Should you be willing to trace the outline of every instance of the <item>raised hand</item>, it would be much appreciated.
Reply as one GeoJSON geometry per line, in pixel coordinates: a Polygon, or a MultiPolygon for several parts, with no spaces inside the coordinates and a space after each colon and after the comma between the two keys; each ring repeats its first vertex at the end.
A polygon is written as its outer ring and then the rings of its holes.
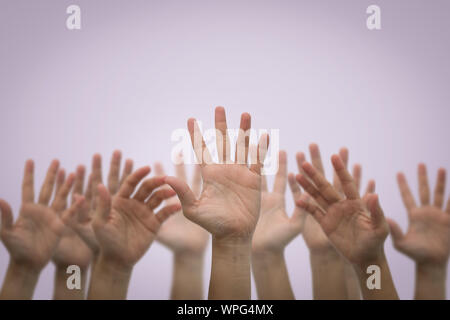
{"type": "Polygon", "coordinates": [[[279,151],[279,168],[275,178],[273,191],[269,192],[265,176],[262,177],[261,214],[254,233],[252,245],[254,253],[270,251],[275,252],[282,252],[288,243],[290,243],[297,235],[301,233],[305,216],[300,210],[296,207],[292,215],[289,217],[286,212],[285,203],[285,195],[287,180],[287,160],[285,151],[279,151]]]}
{"type": "MultiPolygon", "coordinates": [[[[84,195],[86,200],[83,207],[73,215],[67,215],[63,216],[63,221],[74,230],[90,249],[94,256],[97,257],[99,252],[99,247],[92,225],[95,210],[97,186],[102,183],[102,162],[100,154],[95,154],[92,160],[92,172],[89,177],[86,190],[84,192],[85,167],[80,165],[77,169],[74,186],[72,194],[73,198],[77,195],[84,195]]],[[[126,160],[122,175],[120,178],[120,166],[122,155],[120,151],[115,150],[111,158],[110,169],[108,176],[108,189],[110,194],[114,195],[125,180],[131,174],[133,167],[133,161],[130,159],[126,160]]]]}
{"type": "Polygon", "coordinates": [[[160,205],[162,201],[175,195],[175,191],[168,189],[155,190],[164,184],[165,177],[156,177],[145,180],[133,196],[138,185],[150,171],[150,167],[143,167],[128,176],[115,196],[111,197],[105,186],[101,185],[97,187],[97,199],[96,210],[93,222],[93,227],[100,249],[99,261],[94,270],[94,274],[91,283],[89,294],[89,299],[112,299],[125,298],[129,280],[133,266],[145,253],[153,242],[162,223],[172,214],[182,208],[178,203],[164,207],[155,214],[154,210],[160,205]]]}
{"type": "MultiPolygon", "coordinates": [[[[65,207],[67,194],[66,190],[70,189],[70,185],[74,178],[72,173],[55,193],[55,182],[59,166],[59,162],[55,159],[50,165],[39,195],[38,202],[34,203],[34,164],[32,160],[27,160],[25,167],[22,189],[22,206],[17,220],[14,224],[11,207],[4,200],[0,200],[0,205],[2,216],[1,238],[10,254],[10,264],[0,296],[7,299],[27,299],[31,298],[40,272],[51,259],[56,249],[65,226],[57,215],[58,208],[65,207]],[[51,205],[49,205],[54,193],[54,197],[51,205]]],[[[70,214],[78,210],[83,204],[84,198],[79,196],[65,214],[70,214]]]]}
{"type": "MultiPolygon", "coordinates": [[[[192,255],[203,255],[207,245],[209,237],[208,232],[203,228],[187,219],[183,214],[181,210],[171,216],[158,232],[157,240],[170,249],[175,253],[183,253],[192,255]]],[[[201,191],[201,178],[200,167],[196,165],[191,185],[195,196],[198,197],[201,191]]],[[[175,165],[177,178],[186,181],[187,181],[185,167],[182,158],[179,158],[180,162],[175,165]]],[[[165,176],[163,168],[161,164],[155,164],[155,171],[157,176],[165,176]]],[[[177,197],[173,197],[166,201],[167,205],[180,203],[177,197]]]]}
{"type": "Polygon", "coordinates": [[[297,180],[316,202],[311,203],[300,200],[298,205],[308,211],[320,225],[332,244],[355,268],[359,276],[364,298],[398,298],[384,254],[384,242],[389,232],[388,226],[378,200],[378,196],[373,194],[366,195],[364,199],[361,199],[355,182],[350,174],[346,169],[342,159],[337,155],[332,155],[332,163],[343,190],[343,196],[310,164],[306,162],[301,166],[305,173],[297,175],[297,180]],[[366,287],[365,277],[366,267],[376,264],[382,271],[382,283],[383,289],[378,292],[372,291],[366,287]]]}
{"type": "MultiPolygon", "coordinates": [[[[161,227],[157,236],[157,240],[171,250],[174,255],[174,268],[171,295],[171,299],[176,300],[192,300],[203,299],[203,276],[204,254],[209,238],[209,233],[203,228],[187,219],[180,210],[171,216],[161,227]]],[[[191,185],[195,196],[198,197],[201,191],[201,178],[200,167],[196,165],[191,185]]],[[[187,180],[185,167],[181,153],[175,167],[176,177],[186,182],[187,180]]],[[[157,176],[165,176],[162,164],[157,163],[155,166],[155,172],[157,176]]],[[[179,203],[178,197],[175,196],[165,201],[166,205],[175,204],[179,203]]]]}
{"type": "Polygon", "coordinates": [[[273,191],[269,193],[265,176],[262,177],[261,215],[256,227],[252,244],[252,266],[259,299],[295,299],[290,283],[284,257],[284,249],[302,230],[305,215],[297,206],[290,218],[286,213],[285,204],[285,195],[287,179],[287,159],[286,152],[280,150],[279,155],[279,167],[275,179],[273,191]]]}
{"type": "Polygon", "coordinates": [[[417,205],[411,192],[405,177],[403,173],[398,173],[397,178],[402,198],[408,214],[409,226],[405,235],[394,220],[388,219],[395,248],[415,261],[417,265],[416,270],[416,290],[415,295],[416,299],[445,299],[445,280],[448,260],[450,253],[450,197],[444,212],[444,207],[446,171],[442,168],[438,170],[436,186],[434,190],[434,199],[431,203],[426,167],[423,163],[418,165],[418,175],[420,206],[417,205]]]}
{"type": "Polygon", "coordinates": [[[261,195],[261,168],[267,150],[268,136],[263,136],[258,149],[258,161],[249,167],[247,166],[249,145],[248,131],[252,125],[250,115],[246,113],[242,114],[239,134],[237,140],[235,161],[231,160],[230,149],[225,112],[221,106],[215,109],[216,138],[219,163],[212,163],[211,156],[202,137],[198,124],[194,119],[188,119],[188,128],[195,154],[200,163],[203,185],[203,190],[199,199],[183,180],[173,177],[166,178],[166,183],[170,185],[177,193],[182,205],[184,215],[190,220],[208,230],[213,235],[213,262],[209,297],[215,299],[225,298],[234,299],[248,299],[250,295],[250,251],[252,236],[259,216],[261,195]]]}

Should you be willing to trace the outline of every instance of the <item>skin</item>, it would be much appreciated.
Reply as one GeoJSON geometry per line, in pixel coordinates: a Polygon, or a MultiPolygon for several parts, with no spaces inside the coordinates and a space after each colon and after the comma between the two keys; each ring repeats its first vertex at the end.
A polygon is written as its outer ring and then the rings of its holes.
{"type": "Polygon", "coordinates": [[[163,207],[158,213],[154,213],[155,209],[166,199],[171,197],[175,194],[173,190],[163,189],[156,189],[163,185],[165,177],[156,177],[145,180],[135,193],[138,184],[150,173],[150,167],[143,167],[128,176],[115,196],[111,197],[107,188],[101,184],[97,187],[97,195],[96,210],[92,225],[99,247],[99,257],[93,272],[88,295],[88,299],[125,299],[133,267],[147,251],[154,240],[160,227],[169,216],[180,209],[180,205],[178,204],[163,207]]]}
{"type": "MultiPolygon", "coordinates": [[[[72,173],[55,191],[55,184],[59,166],[59,162],[55,159],[50,166],[36,203],[34,199],[34,164],[32,160],[28,160],[25,166],[22,190],[22,204],[17,221],[14,223],[11,207],[6,201],[0,199],[0,207],[2,215],[1,238],[10,255],[10,262],[0,295],[0,299],[31,299],[40,274],[43,269],[54,255],[64,230],[64,225],[58,214],[59,209],[65,206],[67,196],[74,178],[72,173]]],[[[69,209],[65,210],[64,214],[71,214],[80,209],[84,201],[84,197],[77,197],[69,209]]]]}
{"type": "MultiPolygon", "coordinates": [[[[174,265],[171,295],[171,300],[198,300],[203,299],[203,275],[204,255],[209,239],[209,235],[207,231],[198,225],[188,220],[180,210],[171,216],[161,228],[158,233],[157,240],[171,250],[174,255],[174,265]]],[[[200,195],[201,189],[201,178],[200,167],[196,165],[191,185],[196,198],[200,195]]],[[[178,164],[175,165],[176,177],[184,181],[187,181],[185,166],[181,154],[178,160],[178,164]]],[[[155,166],[155,171],[157,176],[165,176],[163,168],[158,162],[155,166]]],[[[168,205],[180,203],[176,196],[164,201],[168,205]]]]}
{"type": "Polygon", "coordinates": [[[448,261],[450,253],[450,197],[447,202],[446,209],[443,209],[445,188],[446,172],[443,168],[438,170],[436,186],[434,190],[434,198],[431,204],[426,166],[419,163],[418,170],[420,205],[416,203],[403,173],[397,174],[397,179],[402,198],[408,214],[409,226],[405,235],[398,224],[393,219],[388,219],[391,231],[393,243],[395,248],[416,262],[416,276],[415,299],[446,299],[446,293],[445,287],[448,261]]]}
{"type": "Polygon", "coordinates": [[[251,294],[250,283],[250,266],[252,238],[260,212],[261,190],[261,168],[267,150],[268,136],[264,135],[261,139],[258,149],[256,162],[248,166],[249,137],[244,134],[251,128],[251,119],[249,114],[245,113],[241,116],[240,130],[237,141],[235,161],[230,160],[230,145],[227,131],[227,126],[224,107],[217,107],[215,111],[215,125],[218,133],[216,136],[219,164],[213,163],[205,144],[198,125],[194,119],[188,119],[188,128],[195,154],[200,163],[203,185],[202,192],[198,200],[194,193],[184,181],[175,177],[167,177],[166,181],[176,192],[181,202],[184,214],[186,218],[204,228],[212,234],[212,265],[209,292],[209,299],[250,299],[251,294]]]}
{"type": "Polygon", "coordinates": [[[368,194],[361,200],[357,186],[353,178],[347,170],[341,158],[337,155],[332,155],[332,163],[343,190],[344,197],[324,178],[322,174],[306,161],[302,166],[304,173],[297,175],[296,179],[315,201],[315,203],[308,202],[300,200],[297,204],[309,212],[320,225],[331,243],[341,255],[351,263],[359,279],[363,299],[398,299],[398,297],[384,252],[384,242],[389,232],[389,228],[378,200],[378,196],[374,194],[368,194]],[[380,269],[381,289],[370,290],[366,284],[367,277],[366,270],[370,265],[377,265],[380,269]]]}
{"type": "Polygon", "coordinates": [[[266,179],[263,175],[262,180],[261,214],[253,236],[252,249],[252,266],[259,299],[268,300],[276,299],[287,300],[291,300],[295,299],[291,286],[285,261],[284,254],[285,247],[302,231],[305,215],[296,207],[290,218],[287,214],[285,207],[285,195],[287,180],[287,157],[285,151],[279,151],[279,168],[275,178],[274,186],[272,192],[268,191],[266,179]]]}
{"type": "MultiPolygon", "coordinates": [[[[313,295],[314,299],[322,300],[337,299],[360,299],[360,292],[358,280],[350,264],[337,252],[320,226],[311,215],[306,215],[303,233],[303,237],[310,252],[310,257],[313,281],[313,295]]],[[[312,166],[324,176],[324,169],[319,148],[317,144],[311,144],[309,148],[312,166]]],[[[306,194],[301,197],[300,189],[296,183],[294,174],[289,174],[289,183],[295,202],[302,200],[308,202],[314,202],[314,200],[306,194]]],[[[359,190],[361,178],[361,166],[356,164],[353,169],[353,176],[359,190]]],[[[303,165],[306,161],[305,156],[301,151],[296,156],[297,163],[299,171],[304,174],[303,165]]],[[[338,192],[342,194],[342,187],[336,174],[334,172],[333,185],[338,192]]],[[[342,148],[339,153],[346,167],[348,160],[348,149],[342,148]]],[[[373,193],[376,185],[372,179],[367,186],[366,193],[373,193]]]]}

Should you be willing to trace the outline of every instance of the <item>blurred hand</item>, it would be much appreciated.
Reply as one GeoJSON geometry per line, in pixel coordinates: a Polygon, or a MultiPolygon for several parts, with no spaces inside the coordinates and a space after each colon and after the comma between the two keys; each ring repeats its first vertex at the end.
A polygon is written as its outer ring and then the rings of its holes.
{"type": "Polygon", "coordinates": [[[100,255],[104,261],[108,261],[125,268],[129,269],[143,256],[155,238],[160,226],[170,215],[179,210],[181,206],[177,204],[166,206],[155,214],[154,210],[160,205],[162,201],[175,195],[175,191],[168,189],[155,190],[164,184],[165,177],[156,177],[145,180],[132,198],[131,197],[140,181],[151,172],[149,167],[143,167],[127,177],[117,193],[113,198],[103,184],[98,186],[96,210],[93,222],[93,227],[100,249],[100,255]]]}
{"type": "MultiPolygon", "coordinates": [[[[303,233],[303,237],[310,251],[318,252],[322,252],[330,250],[334,250],[327,236],[320,225],[311,215],[306,215],[303,233]]],[[[311,144],[309,148],[312,166],[323,176],[325,176],[324,169],[319,148],[317,144],[311,144]]],[[[297,202],[301,200],[314,203],[314,200],[307,194],[301,195],[300,190],[295,180],[295,176],[292,174],[289,175],[289,183],[295,201],[297,202]]],[[[358,191],[360,189],[361,175],[361,167],[358,163],[353,166],[353,177],[358,191]]],[[[299,152],[296,156],[298,169],[300,173],[305,174],[302,167],[306,160],[303,152],[299,152]]],[[[343,192],[341,184],[336,172],[334,172],[333,185],[335,189],[339,194],[343,195],[343,192]]],[[[349,155],[348,149],[344,148],[340,148],[339,155],[347,168],[349,155]]],[[[375,182],[371,179],[367,186],[365,194],[375,193],[375,182]]],[[[297,210],[303,210],[297,207],[297,210]]]]}
{"type": "Polygon", "coordinates": [[[369,194],[361,200],[355,181],[346,169],[342,160],[338,155],[334,155],[331,160],[343,191],[344,196],[324,178],[322,174],[310,164],[306,162],[301,166],[305,174],[297,174],[297,180],[316,202],[310,203],[300,200],[298,205],[309,212],[321,226],[331,243],[348,261],[354,264],[363,265],[369,261],[374,261],[384,257],[383,244],[390,231],[379,203],[377,195],[369,194]]]}
{"type": "MultiPolygon", "coordinates": [[[[92,225],[93,218],[95,214],[95,210],[97,190],[97,186],[102,183],[102,162],[100,154],[95,154],[92,160],[92,172],[89,177],[86,191],[84,192],[85,166],[78,166],[74,186],[72,194],[73,198],[77,195],[81,195],[84,193],[86,200],[81,210],[78,211],[76,215],[71,216],[67,215],[63,217],[64,222],[79,236],[90,249],[94,256],[98,256],[99,247],[92,225]]],[[[131,174],[133,167],[133,161],[128,159],[125,164],[121,178],[120,176],[120,168],[122,155],[120,151],[116,150],[111,157],[110,168],[108,179],[108,189],[110,194],[114,195],[125,180],[131,174]]]]}
{"type": "Polygon", "coordinates": [[[216,126],[219,164],[214,164],[204,141],[197,123],[194,119],[188,119],[188,128],[193,146],[197,159],[199,159],[203,181],[203,190],[198,200],[194,193],[182,179],[171,177],[166,178],[166,183],[170,185],[177,193],[182,205],[184,215],[190,220],[209,231],[213,236],[219,239],[251,239],[259,217],[261,194],[261,166],[267,150],[268,135],[261,137],[260,145],[265,147],[258,147],[258,161],[249,168],[247,164],[249,145],[249,138],[244,135],[251,128],[251,119],[249,114],[245,113],[241,116],[240,130],[237,141],[235,162],[230,160],[230,145],[227,130],[225,112],[223,108],[217,107],[215,113],[215,122],[216,126]]]}
{"type": "MultiPolygon", "coordinates": [[[[287,161],[286,152],[280,150],[279,155],[279,166],[278,171],[275,177],[274,188],[272,192],[268,192],[267,184],[265,176],[262,177],[261,214],[253,238],[252,246],[254,252],[260,252],[271,251],[278,252],[283,250],[289,242],[297,236],[302,231],[305,215],[297,206],[290,218],[286,213],[285,204],[285,195],[287,179],[287,161]]],[[[294,184],[297,188],[296,192],[301,192],[296,183],[294,184]]]]}
{"type": "MultiPolygon", "coordinates": [[[[188,220],[180,210],[171,216],[160,229],[157,236],[157,240],[175,253],[203,254],[208,243],[209,235],[207,231],[198,225],[188,220]]],[[[194,194],[197,197],[201,194],[201,175],[199,166],[195,166],[195,169],[191,186],[194,194]]],[[[175,165],[176,173],[176,177],[181,180],[187,182],[185,167],[182,157],[179,158],[179,163],[175,165]]],[[[155,166],[156,175],[159,176],[166,176],[165,175],[162,165],[158,163],[155,166]]],[[[178,197],[175,196],[165,201],[166,205],[179,204],[178,197]]]]}
{"type": "Polygon", "coordinates": [[[419,188],[420,201],[421,205],[417,206],[413,196],[403,173],[399,173],[397,178],[403,201],[408,213],[409,227],[405,235],[394,220],[388,219],[395,248],[409,257],[419,263],[446,264],[450,254],[450,197],[445,211],[443,209],[446,174],[445,170],[441,168],[438,172],[436,186],[434,192],[434,200],[432,204],[431,203],[426,167],[424,164],[419,164],[418,168],[419,188]]]}
{"type": "MultiPolygon", "coordinates": [[[[64,226],[57,213],[64,210],[67,196],[74,179],[74,174],[69,175],[68,179],[55,191],[55,183],[59,166],[59,162],[55,159],[50,166],[40,192],[38,202],[34,203],[34,164],[31,159],[26,162],[22,190],[22,206],[17,221],[13,224],[13,217],[11,208],[7,202],[0,200],[0,205],[2,216],[1,238],[10,254],[12,261],[18,265],[25,266],[33,270],[40,271],[49,262],[57,247],[61,236],[64,230],[64,226]],[[55,192],[52,204],[49,205],[51,198],[55,192]]],[[[84,201],[84,197],[77,197],[70,208],[65,210],[64,214],[72,214],[81,208],[84,201]]]]}

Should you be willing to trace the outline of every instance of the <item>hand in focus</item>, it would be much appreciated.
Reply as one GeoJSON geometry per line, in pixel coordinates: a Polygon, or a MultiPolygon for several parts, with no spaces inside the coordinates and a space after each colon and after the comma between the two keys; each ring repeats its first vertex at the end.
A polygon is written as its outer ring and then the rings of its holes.
{"type": "Polygon", "coordinates": [[[426,167],[424,164],[419,164],[418,170],[420,202],[420,206],[417,205],[411,192],[405,177],[403,173],[399,173],[397,178],[403,201],[408,213],[409,225],[407,232],[403,234],[402,230],[394,220],[388,219],[395,248],[409,257],[419,263],[446,264],[450,254],[450,199],[448,200],[446,210],[443,209],[446,174],[445,169],[439,169],[437,177],[437,181],[434,193],[434,201],[431,203],[426,167]]]}
{"type": "MultiPolygon", "coordinates": [[[[2,214],[2,219],[1,238],[11,255],[11,259],[15,264],[27,267],[35,271],[41,271],[52,257],[57,247],[64,229],[64,225],[59,217],[57,212],[64,210],[67,196],[74,178],[73,173],[55,192],[55,183],[58,172],[59,164],[58,160],[53,161],[48,169],[46,177],[41,189],[37,203],[34,202],[34,164],[32,160],[26,161],[22,190],[22,204],[19,216],[14,224],[11,207],[4,201],[0,199],[0,206],[2,214]],[[51,205],[50,202],[53,194],[55,194],[51,205]]],[[[74,202],[70,208],[65,210],[64,214],[72,214],[81,208],[83,204],[84,198],[79,196],[74,202]]]]}
{"type": "Polygon", "coordinates": [[[188,119],[188,128],[195,154],[200,163],[201,173],[203,180],[203,190],[198,200],[194,193],[183,180],[173,177],[166,178],[166,183],[170,185],[177,193],[182,205],[184,215],[190,220],[209,231],[216,239],[251,240],[259,216],[261,195],[261,169],[268,143],[268,136],[264,135],[261,139],[258,149],[258,161],[249,167],[247,166],[249,146],[249,138],[244,135],[251,128],[251,120],[250,115],[246,113],[242,114],[239,134],[236,145],[236,156],[233,162],[230,157],[230,144],[227,132],[227,126],[225,112],[222,107],[217,107],[215,113],[215,122],[217,134],[218,158],[220,163],[214,164],[204,141],[197,122],[193,119],[188,119]]]}

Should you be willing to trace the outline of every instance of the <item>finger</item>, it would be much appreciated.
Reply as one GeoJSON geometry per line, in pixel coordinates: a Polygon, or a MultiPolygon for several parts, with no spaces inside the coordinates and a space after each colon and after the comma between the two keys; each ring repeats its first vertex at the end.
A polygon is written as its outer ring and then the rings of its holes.
{"type": "Polygon", "coordinates": [[[225,110],[224,108],[219,106],[215,110],[215,117],[216,139],[216,143],[218,154],[219,163],[230,163],[231,159],[230,154],[230,142],[229,137],[227,131],[227,124],[225,110]]]}
{"type": "Polygon", "coordinates": [[[447,201],[446,210],[446,212],[450,214],[450,195],[447,201]]]}
{"type": "Polygon", "coordinates": [[[404,237],[404,235],[400,227],[393,219],[388,218],[386,219],[389,226],[390,231],[390,235],[391,233],[394,244],[394,246],[397,246],[401,241],[404,237]]]}
{"type": "Polygon", "coordinates": [[[202,186],[202,182],[201,169],[199,165],[195,165],[194,168],[194,172],[192,182],[192,190],[196,197],[199,197],[201,193],[202,186]]]}
{"type": "Polygon", "coordinates": [[[177,177],[183,180],[183,181],[187,181],[187,177],[186,173],[185,166],[182,154],[180,154],[180,161],[177,162],[177,164],[175,164],[175,173],[176,177],[177,177]]]}
{"type": "Polygon", "coordinates": [[[75,179],[75,174],[71,173],[65,181],[64,183],[56,194],[54,200],[52,204],[52,208],[58,213],[61,213],[67,206],[67,199],[70,192],[73,186],[75,179]]]}
{"type": "Polygon", "coordinates": [[[397,175],[397,179],[403,202],[409,213],[412,209],[416,207],[416,204],[413,196],[408,185],[406,178],[403,173],[398,173],[397,175]]]}
{"type": "Polygon", "coordinates": [[[298,152],[296,155],[296,160],[299,173],[304,174],[304,172],[302,166],[304,162],[306,162],[305,156],[303,152],[298,152]]]}
{"type": "Polygon", "coordinates": [[[181,210],[181,204],[177,203],[179,204],[175,204],[166,206],[159,211],[155,216],[158,220],[160,224],[164,223],[171,215],[181,210]]]}
{"type": "Polygon", "coordinates": [[[287,156],[285,151],[280,151],[279,154],[279,165],[277,173],[275,176],[274,187],[274,192],[281,193],[279,194],[284,194],[286,189],[287,179],[287,156]]]}
{"type": "Polygon", "coordinates": [[[108,177],[108,187],[110,194],[114,194],[118,191],[119,186],[120,164],[122,155],[120,151],[116,149],[113,153],[110,164],[110,169],[108,177]]]}
{"type": "Polygon", "coordinates": [[[157,176],[146,180],[143,182],[133,198],[134,199],[142,202],[146,200],[150,195],[153,191],[155,189],[165,184],[165,180],[166,176],[157,176]]]}
{"type": "Polygon", "coordinates": [[[56,181],[55,194],[57,194],[60,190],[62,186],[63,186],[66,179],[66,173],[64,169],[62,168],[58,170],[56,181]]]}
{"type": "Polygon", "coordinates": [[[436,184],[434,192],[434,206],[439,207],[437,208],[442,208],[444,200],[444,196],[446,179],[446,172],[444,168],[440,168],[438,171],[436,184]]]}
{"type": "Polygon", "coordinates": [[[235,162],[238,164],[247,164],[248,160],[249,142],[250,136],[251,120],[251,116],[247,113],[243,113],[241,116],[239,133],[237,138],[236,147],[235,162]]]}
{"type": "Polygon", "coordinates": [[[320,224],[325,215],[324,214],[322,210],[316,205],[310,202],[307,202],[303,200],[300,200],[296,202],[296,205],[306,211],[313,216],[316,221],[320,224]]]}
{"type": "Polygon", "coordinates": [[[100,183],[101,185],[103,180],[102,177],[102,162],[101,155],[96,153],[93,157],[92,162],[92,173],[91,171],[93,188],[92,190],[94,199],[96,198],[96,194],[98,190],[97,187],[100,183]]]}
{"type": "Polygon", "coordinates": [[[375,226],[380,226],[385,220],[383,211],[380,206],[379,199],[377,194],[371,194],[369,195],[368,204],[368,208],[371,214],[371,218],[375,226]]]}
{"type": "MultiPolygon", "coordinates": [[[[339,151],[339,155],[343,162],[346,169],[348,166],[348,149],[346,148],[341,148],[339,151]]],[[[333,185],[335,188],[339,193],[343,193],[342,187],[338,177],[335,171],[334,170],[333,177],[333,185]]]]}
{"type": "Polygon", "coordinates": [[[376,185],[374,180],[369,180],[369,181],[366,188],[365,195],[374,193],[375,191],[376,185]]]}
{"type": "Polygon", "coordinates": [[[175,177],[166,177],[164,182],[174,189],[173,190],[177,193],[177,194],[179,198],[184,209],[191,207],[195,204],[196,200],[195,194],[192,191],[187,184],[187,183],[175,177]]]}
{"type": "Polygon", "coordinates": [[[419,193],[421,204],[425,206],[430,204],[430,192],[428,182],[426,166],[422,163],[418,165],[418,171],[419,189],[419,193]]]}
{"type": "Polygon", "coordinates": [[[38,203],[44,205],[48,205],[49,202],[54,190],[56,178],[59,166],[59,161],[57,160],[53,160],[50,165],[47,172],[45,179],[40,191],[38,203]]]}
{"type": "Polygon", "coordinates": [[[301,185],[306,192],[325,210],[327,210],[328,206],[329,206],[328,201],[325,200],[319,191],[307,178],[307,177],[299,173],[296,177],[297,182],[301,185]]]}
{"type": "Polygon", "coordinates": [[[325,175],[319,148],[317,144],[313,143],[309,145],[309,147],[312,165],[314,166],[315,170],[316,168],[324,177],[325,175]]]}
{"type": "Polygon", "coordinates": [[[196,156],[199,163],[202,167],[208,164],[212,164],[212,159],[208,149],[206,145],[199,127],[197,121],[191,117],[188,121],[188,130],[190,134],[191,138],[191,142],[196,156]]]}
{"type": "Polygon", "coordinates": [[[166,176],[164,168],[162,164],[163,163],[157,162],[154,165],[154,169],[156,177],[157,176],[166,176]]]}
{"type": "Polygon", "coordinates": [[[146,204],[152,210],[156,209],[163,201],[172,197],[176,195],[176,192],[172,189],[167,188],[163,188],[154,192],[150,197],[146,204]]]}
{"type": "Polygon", "coordinates": [[[117,194],[119,196],[125,198],[129,198],[133,193],[138,184],[142,181],[143,178],[149,174],[151,170],[149,166],[146,166],[139,169],[138,169],[127,178],[121,186],[117,194]]]}
{"type": "Polygon", "coordinates": [[[85,199],[88,204],[91,204],[91,202],[93,199],[93,187],[92,174],[90,174],[88,180],[87,187],[85,195],[85,199]]]}
{"type": "Polygon", "coordinates": [[[4,230],[11,230],[13,227],[13,217],[12,210],[10,206],[5,200],[1,199],[0,200],[1,222],[1,229],[4,230]]]}
{"type": "Polygon", "coordinates": [[[303,165],[303,169],[304,171],[312,181],[323,199],[326,200],[327,204],[329,205],[338,201],[342,199],[339,194],[327,180],[323,176],[320,172],[309,163],[305,162],[303,165]]]}
{"type": "Polygon", "coordinates": [[[331,159],[333,166],[342,186],[342,189],[347,199],[353,200],[360,199],[359,193],[354,182],[353,178],[347,170],[341,158],[337,155],[333,155],[331,159]]]}
{"type": "Polygon", "coordinates": [[[133,170],[133,161],[134,160],[128,159],[125,161],[125,165],[122,174],[122,176],[119,183],[119,188],[123,183],[128,177],[131,174],[133,170]]]}
{"type": "Polygon", "coordinates": [[[352,175],[356,185],[357,190],[359,191],[361,187],[362,169],[361,165],[357,164],[356,163],[353,167],[353,171],[352,175]]]}
{"type": "Polygon", "coordinates": [[[76,196],[74,195],[83,195],[84,183],[86,169],[85,168],[83,165],[81,165],[77,167],[74,184],[72,194],[72,201],[73,203],[75,201],[74,197],[76,196]]]}
{"type": "Polygon", "coordinates": [[[251,171],[256,173],[259,175],[261,174],[261,170],[264,164],[265,159],[267,154],[269,143],[269,135],[265,133],[261,135],[258,145],[257,152],[257,162],[251,165],[250,168],[251,171]]]}
{"type": "Polygon", "coordinates": [[[34,201],[34,163],[32,159],[26,161],[22,186],[22,202],[25,203],[30,203],[34,201]]]}
{"type": "Polygon", "coordinates": [[[294,201],[299,201],[301,197],[301,190],[295,178],[295,176],[292,172],[288,175],[288,179],[289,185],[294,201]]]}
{"type": "Polygon", "coordinates": [[[97,190],[96,195],[97,193],[96,200],[96,206],[95,219],[103,224],[107,222],[111,211],[111,197],[106,187],[102,184],[101,184],[96,187],[97,190]]]}

